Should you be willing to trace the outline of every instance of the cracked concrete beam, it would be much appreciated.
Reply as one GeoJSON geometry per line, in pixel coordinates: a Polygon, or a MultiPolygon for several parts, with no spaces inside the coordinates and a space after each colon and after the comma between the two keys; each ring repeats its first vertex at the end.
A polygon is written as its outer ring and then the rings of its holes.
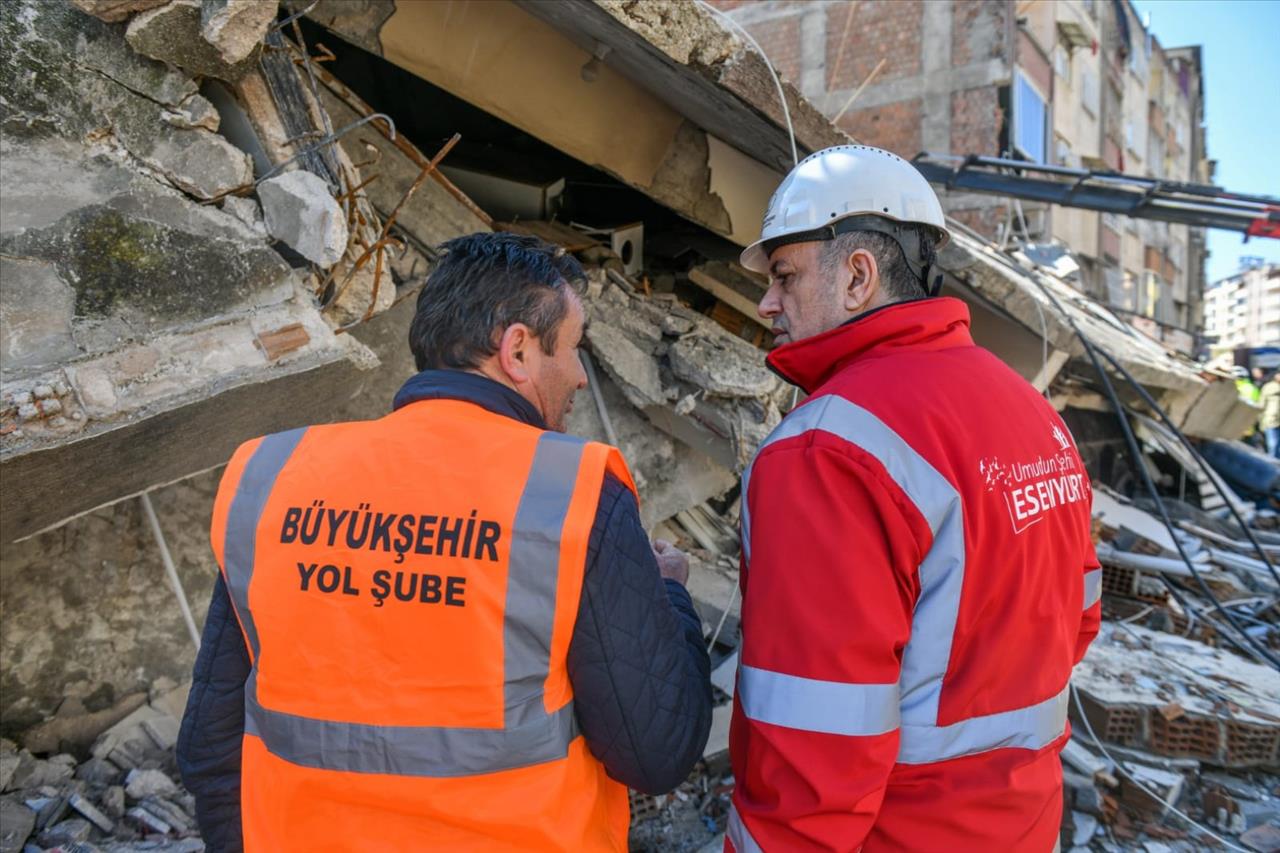
{"type": "MultiPolygon", "coordinates": [[[[591,49],[596,43],[610,46],[604,62],[653,92],[686,118],[766,165],[785,173],[793,163],[781,104],[767,62],[714,15],[692,2],[617,0],[573,0],[561,3],[542,3],[535,0],[515,0],[530,13],[551,24],[581,46],[591,49]]],[[[789,83],[782,83],[801,156],[811,151],[852,141],[836,128],[789,83]]]]}
{"type": "MultiPolygon", "coordinates": [[[[606,62],[592,82],[584,80],[579,71],[592,56],[579,41],[539,17],[570,12],[591,17],[612,29],[616,38],[638,50],[647,43],[594,4],[550,3],[524,7],[510,2],[480,3],[463,1],[452,3],[401,3],[377,28],[378,45],[384,58],[646,194],[686,218],[743,245],[755,237],[770,194],[782,177],[773,164],[789,165],[789,149],[776,127],[736,96],[669,58],[656,60],[687,87],[716,94],[701,108],[682,113],[659,80],[640,82],[606,62]],[[742,120],[723,125],[724,138],[708,131],[706,124],[717,116],[734,113],[742,120]],[[749,140],[771,138],[774,156],[754,152],[749,140]]],[[[385,8],[370,6],[364,16],[330,14],[313,18],[354,41],[364,39],[385,8]]]]}

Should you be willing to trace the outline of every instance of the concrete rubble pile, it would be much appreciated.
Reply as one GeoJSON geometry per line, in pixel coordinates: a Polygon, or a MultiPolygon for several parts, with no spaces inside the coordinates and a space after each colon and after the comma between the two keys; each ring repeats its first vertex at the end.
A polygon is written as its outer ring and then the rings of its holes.
{"type": "Polygon", "coordinates": [[[55,718],[27,733],[21,748],[8,739],[0,739],[0,853],[131,853],[148,850],[157,853],[198,853],[206,848],[196,827],[194,799],[178,782],[173,751],[178,736],[179,722],[190,686],[161,681],[153,685],[150,693],[133,696],[104,713],[85,713],[82,706],[70,698],[55,718]],[[50,755],[39,759],[35,753],[50,755]]]}
{"type": "MultiPolygon", "coordinates": [[[[1280,846],[1280,674],[1237,651],[1229,641],[1247,642],[1225,623],[1177,549],[1181,546],[1214,598],[1242,625],[1246,637],[1273,651],[1280,649],[1280,615],[1275,612],[1277,584],[1225,506],[1215,514],[1169,497],[1164,501],[1176,527],[1171,534],[1149,501],[1129,500],[1095,483],[1094,537],[1103,572],[1103,626],[1073,677],[1072,739],[1063,755],[1067,783],[1065,829],[1077,848],[1097,850],[1145,849],[1186,850],[1214,848],[1217,843],[1176,816],[1177,809],[1245,850],[1272,851],[1280,846]]],[[[1218,478],[1229,502],[1238,507],[1253,536],[1273,563],[1280,554],[1275,512],[1244,503],[1218,478]]]]}

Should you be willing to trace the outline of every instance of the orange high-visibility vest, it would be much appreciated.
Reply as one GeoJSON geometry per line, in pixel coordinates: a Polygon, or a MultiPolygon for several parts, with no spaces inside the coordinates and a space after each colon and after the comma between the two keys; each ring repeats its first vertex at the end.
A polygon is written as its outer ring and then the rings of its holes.
{"type": "Polygon", "coordinates": [[[626,787],[608,777],[578,731],[566,661],[578,609],[588,545],[603,476],[608,470],[636,491],[621,455],[612,447],[542,430],[461,401],[433,400],[411,404],[377,421],[317,426],[267,436],[241,445],[227,466],[215,504],[211,540],[252,659],[246,689],[241,798],[244,840],[247,850],[626,850],[629,816],[626,787]]]}

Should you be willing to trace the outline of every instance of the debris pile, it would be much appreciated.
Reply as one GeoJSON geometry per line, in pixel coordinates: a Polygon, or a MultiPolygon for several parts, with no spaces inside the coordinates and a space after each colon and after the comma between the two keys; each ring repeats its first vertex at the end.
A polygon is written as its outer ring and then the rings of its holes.
{"type": "Polygon", "coordinates": [[[196,827],[194,798],[178,783],[174,751],[189,685],[156,682],[149,697],[142,693],[114,706],[110,714],[78,713],[76,708],[61,709],[57,717],[27,733],[22,749],[9,740],[0,739],[0,853],[11,853],[60,850],[69,853],[130,853],[149,850],[158,853],[197,853],[205,848],[196,827]],[[99,725],[127,706],[133,709],[107,727],[99,725]],[[94,735],[90,746],[82,743],[85,735],[94,735]],[[35,753],[53,753],[47,758],[38,758],[35,753]]]}
{"type": "Polygon", "coordinates": [[[611,270],[592,270],[586,298],[589,320],[586,334],[594,354],[631,404],[663,430],[695,447],[707,447],[715,458],[737,472],[745,468],[756,448],[781,420],[781,412],[792,392],[764,366],[760,350],[726,330],[711,319],[681,304],[674,294],[643,295],[627,278],[611,270]]]}
{"type": "MultiPolygon", "coordinates": [[[[1094,482],[1094,537],[1103,572],[1103,625],[1073,677],[1072,739],[1063,755],[1065,771],[1064,848],[1174,850],[1220,849],[1226,844],[1252,851],[1280,850],[1280,672],[1262,661],[1266,650],[1280,650],[1280,615],[1276,610],[1279,587],[1266,561],[1280,554],[1274,505],[1246,503],[1224,483],[1224,473],[1210,468],[1184,480],[1202,483],[1218,494],[1214,513],[1202,508],[1211,502],[1196,494],[1197,505],[1163,494],[1160,500],[1174,525],[1172,531],[1161,519],[1155,501],[1126,498],[1094,482]],[[1232,517],[1233,508],[1249,530],[1232,517]]],[[[1159,472],[1157,462],[1193,465],[1194,459],[1185,447],[1174,448],[1152,422],[1142,419],[1148,439],[1146,463],[1159,472]]]]}

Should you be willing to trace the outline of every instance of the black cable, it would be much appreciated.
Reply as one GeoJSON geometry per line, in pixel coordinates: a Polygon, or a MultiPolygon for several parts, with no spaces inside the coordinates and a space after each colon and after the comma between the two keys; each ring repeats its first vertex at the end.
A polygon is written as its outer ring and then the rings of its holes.
{"type": "MultiPolygon", "coordinates": [[[[1145,487],[1155,503],[1179,555],[1187,566],[1203,592],[1236,633],[1253,649],[1255,656],[1280,671],[1280,659],[1246,633],[1230,611],[1226,610],[1207,584],[1185,550],[1166,508],[1146,467],[1143,463],[1141,450],[1110,377],[1096,355],[1095,347],[1089,338],[1085,335],[1055,296],[1033,271],[1029,271],[1032,279],[1067,322],[1084,347],[1086,354],[1102,380],[1106,394],[1115,411],[1131,455],[1145,487]]],[[[1172,582],[1161,574],[1162,580],[1181,606],[1190,609],[1172,582]]],[[[1250,651],[1228,633],[1222,632],[1223,636],[1242,651],[1250,651]]]]}
{"type": "Polygon", "coordinates": [[[1265,564],[1276,583],[1280,587],[1280,575],[1257,539],[1250,530],[1201,455],[1184,435],[1172,422],[1166,412],[1115,357],[1105,350],[1101,350],[1102,354],[1139,393],[1143,400],[1159,417],[1162,422],[1175,434],[1223,499],[1235,520],[1265,564]]]}
{"type": "MultiPolygon", "coordinates": [[[[1280,672],[1280,659],[1246,633],[1233,614],[1224,608],[1186,552],[1166,508],[1146,467],[1142,461],[1141,449],[1125,414],[1121,402],[1105,369],[1098,360],[1091,342],[1077,331],[1089,357],[1102,379],[1107,395],[1115,410],[1133,461],[1147,490],[1154,502],[1180,556],[1191,572],[1204,594],[1213,604],[1218,613],[1224,617],[1234,630],[1256,652],[1256,656],[1280,672]]],[[[1248,651],[1232,638],[1230,634],[1223,633],[1226,638],[1243,651],[1248,651]]],[[[1162,579],[1171,591],[1175,589],[1174,584],[1162,575],[1162,579]]],[[[1176,592],[1175,597],[1184,608],[1188,606],[1176,592]]]]}
{"type": "MultiPolygon", "coordinates": [[[[1063,318],[1083,345],[1094,368],[1102,379],[1110,401],[1121,424],[1129,450],[1148,490],[1160,511],[1164,523],[1179,553],[1204,593],[1232,627],[1252,648],[1254,657],[1258,657],[1280,671],[1280,661],[1246,634],[1208,586],[1187,555],[1174,529],[1166,508],[1142,460],[1141,450],[1124,413],[1123,406],[1105,370],[1097,358],[1093,343],[1082,331],[1057,298],[1040,279],[1037,272],[1029,269],[1000,253],[996,253],[994,257],[1014,271],[1027,276],[1036,284],[1063,318]]],[[[1161,573],[1160,578],[1177,603],[1190,613],[1195,612],[1174,584],[1161,573]]],[[[1218,623],[1207,619],[1230,643],[1248,655],[1252,649],[1242,645],[1218,623]]],[[[986,240],[961,223],[949,222],[953,226],[957,225],[976,239],[986,240]]],[[[1130,374],[1129,381],[1136,383],[1130,374]]]]}

